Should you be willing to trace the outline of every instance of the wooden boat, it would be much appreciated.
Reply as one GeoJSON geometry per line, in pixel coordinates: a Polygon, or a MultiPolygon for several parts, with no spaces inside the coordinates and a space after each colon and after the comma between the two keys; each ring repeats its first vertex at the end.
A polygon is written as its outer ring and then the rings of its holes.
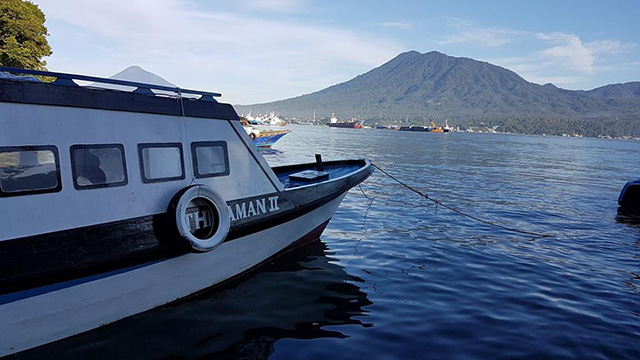
{"type": "Polygon", "coordinates": [[[348,160],[270,167],[251,142],[232,106],[213,100],[221,94],[78,75],[5,68],[0,71],[58,78],[51,84],[23,78],[0,78],[0,267],[0,357],[72,336],[179,299],[241,274],[294,247],[318,238],[349,189],[364,181],[374,170],[367,160],[348,160]],[[131,92],[78,86],[74,81],[82,81],[128,86],[131,92]]]}
{"type": "Polygon", "coordinates": [[[279,140],[290,132],[290,130],[259,130],[258,134],[253,133],[249,134],[252,139],[257,147],[267,148],[272,146],[279,140]]]}
{"type": "Polygon", "coordinates": [[[248,119],[240,117],[240,121],[245,131],[249,136],[257,147],[268,148],[272,146],[279,140],[287,134],[291,131],[287,129],[281,129],[277,130],[271,129],[266,129],[255,126],[249,123],[248,119]]]}

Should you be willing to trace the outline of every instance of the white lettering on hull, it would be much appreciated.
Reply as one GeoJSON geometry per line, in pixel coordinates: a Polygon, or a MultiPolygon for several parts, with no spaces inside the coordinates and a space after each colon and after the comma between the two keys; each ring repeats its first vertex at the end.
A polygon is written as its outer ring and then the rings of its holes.
{"type": "Polygon", "coordinates": [[[256,199],[235,204],[233,208],[229,205],[228,208],[231,220],[234,221],[252,217],[273,212],[280,210],[278,203],[279,196],[271,196],[266,198],[256,199]],[[268,200],[268,206],[266,205],[268,200]]]}
{"type": "Polygon", "coordinates": [[[275,211],[279,210],[278,204],[277,199],[278,201],[278,196],[273,196],[275,197],[269,197],[270,206],[269,211],[275,211]]]}
{"type": "Polygon", "coordinates": [[[192,230],[198,230],[202,228],[207,228],[212,226],[212,215],[210,211],[198,211],[196,212],[187,214],[187,218],[189,223],[192,230]]]}

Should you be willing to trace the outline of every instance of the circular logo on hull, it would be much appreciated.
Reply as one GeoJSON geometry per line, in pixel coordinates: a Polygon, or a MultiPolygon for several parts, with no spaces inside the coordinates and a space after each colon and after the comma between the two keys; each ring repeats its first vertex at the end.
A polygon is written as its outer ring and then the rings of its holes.
{"type": "Polygon", "coordinates": [[[192,235],[198,239],[203,240],[209,239],[214,234],[218,227],[218,218],[215,206],[207,200],[202,198],[195,198],[188,203],[184,216],[192,235]]]}

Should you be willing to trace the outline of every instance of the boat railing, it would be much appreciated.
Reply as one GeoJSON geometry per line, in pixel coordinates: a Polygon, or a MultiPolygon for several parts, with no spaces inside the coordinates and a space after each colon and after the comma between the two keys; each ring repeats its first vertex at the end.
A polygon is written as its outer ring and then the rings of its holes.
{"type": "Polygon", "coordinates": [[[164,92],[169,92],[181,97],[186,94],[200,96],[197,101],[208,101],[217,102],[214,98],[222,96],[220,93],[208,92],[196,90],[185,89],[177,87],[150,84],[131,81],[82,75],[35,70],[14,68],[10,67],[0,67],[0,72],[5,72],[13,74],[24,74],[56,78],[57,79],[49,84],[64,86],[81,86],[73,80],[92,82],[93,83],[108,84],[135,88],[132,93],[155,96],[164,94],[158,94],[152,91],[153,90],[164,92]]]}

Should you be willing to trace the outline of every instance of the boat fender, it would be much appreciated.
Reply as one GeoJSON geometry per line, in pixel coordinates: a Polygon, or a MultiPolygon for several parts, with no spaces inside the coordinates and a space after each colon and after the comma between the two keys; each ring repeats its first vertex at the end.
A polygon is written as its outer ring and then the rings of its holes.
{"type": "Polygon", "coordinates": [[[256,135],[254,133],[250,133],[249,136],[252,140],[255,140],[256,139],[256,135]]]}
{"type": "Polygon", "coordinates": [[[230,218],[227,205],[221,196],[210,187],[205,185],[195,185],[186,188],[177,193],[174,197],[169,208],[170,215],[180,236],[193,251],[202,252],[213,250],[223,242],[229,232],[230,226],[230,218]]]}

